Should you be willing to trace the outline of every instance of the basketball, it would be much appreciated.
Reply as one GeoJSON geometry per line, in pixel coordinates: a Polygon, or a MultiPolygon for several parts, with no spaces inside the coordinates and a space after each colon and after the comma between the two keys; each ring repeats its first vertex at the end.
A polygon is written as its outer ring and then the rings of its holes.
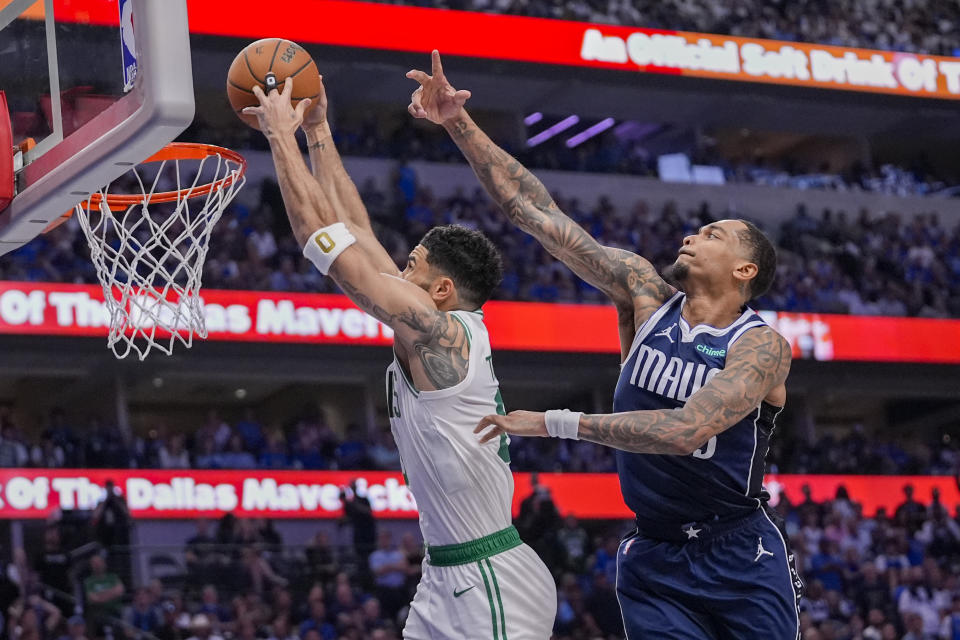
{"type": "Polygon", "coordinates": [[[241,120],[250,126],[259,130],[256,116],[242,114],[245,107],[259,105],[258,101],[252,89],[256,84],[268,93],[268,76],[273,73],[276,89],[281,90],[285,79],[293,77],[295,82],[291,98],[294,106],[304,98],[315,99],[320,91],[320,77],[318,69],[314,61],[304,48],[291,41],[279,38],[266,38],[251,43],[236,56],[229,69],[227,79],[227,94],[233,110],[241,120]]]}

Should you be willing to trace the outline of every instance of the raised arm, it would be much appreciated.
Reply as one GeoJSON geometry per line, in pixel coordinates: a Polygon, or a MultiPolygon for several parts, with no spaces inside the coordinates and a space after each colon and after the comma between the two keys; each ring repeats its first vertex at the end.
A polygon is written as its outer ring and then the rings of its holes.
{"type": "Polygon", "coordinates": [[[321,78],[320,92],[316,99],[314,108],[305,114],[302,128],[306,135],[313,176],[320,184],[334,209],[347,217],[352,225],[358,243],[369,256],[374,265],[383,273],[399,276],[399,270],[387,251],[380,243],[373,232],[368,213],[356,187],[346,170],[335,146],[331,129],[327,117],[327,99],[324,85],[321,78]]]}
{"type": "MultiPolygon", "coordinates": [[[[729,428],[757,409],[765,398],[781,406],[784,400],[783,387],[791,362],[791,351],[787,341],[769,327],[748,330],[731,348],[725,367],[687,401],[681,409],[650,410],[580,416],[577,438],[636,453],[688,455],[700,448],[713,437],[729,428]]],[[[518,411],[505,416],[486,416],[474,431],[479,433],[494,425],[482,438],[482,443],[505,432],[513,435],[548,436],[543,413],[518,411]]]]}
{"type": "Polygon", "coordinates": [[[637,325],[675,292],[657,273],[649,261],[628,251],[602,246],[581,227],[560,210],[542,183],[519,162],[496,144],[479,128],[463,107],[470,92],[455,90],[445,78],[438,51],[432,53],[432,75],[414,69],[406,75],[421,85],[413,94],[408,110],[414,117],[423,118],[444,126],[469,162],[482,185],[513,223],[536,238],[551,254],[562,261],[580,277],[605,293],[622,310],[633,311],[637,325]]]}
{"type": "MultiPolygon", "coordinates": [[[[349,297],[362,309],[395,330],[398,346],[408,354],[416,354],[416,359],[410,357],[410,369],[420,390],[442,389],[456,384],[466,375],[469,344],[463,326],[449,314],[438,311],[430,295],[418,286],[396,275],[382,273],[359,243],[347,247],[332,264],[329,274],[349,297]]],[[[290,101],[292,86],[288,79],[282,93],[273,90],[268,97],[257,87],[253,88],[262,106],[246,108],[244,112],[256,115],[270,146],[285,207],[294,235],[301,247],[305,246],[315,232],[342,221],[354,236],[360,231],[354,223],[355,215],[334,208],[329,198],[307,168],[296,142],[295,131],[300,126],[307,101],[303,99],[294,110],[290,101]]],[[[352,205],[348,202],[340,204],[348,208],[352,205]]]]}

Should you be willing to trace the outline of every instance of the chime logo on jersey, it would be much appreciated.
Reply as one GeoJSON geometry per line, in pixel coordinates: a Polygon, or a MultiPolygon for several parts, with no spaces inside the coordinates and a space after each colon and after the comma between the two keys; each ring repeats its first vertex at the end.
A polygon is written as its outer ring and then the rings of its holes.
{"type": "Polygon", "coordinates": [[[663,352],[647,345],[640,345],[630,379],[630,384],[665,397],[684,402],[719,372],[720,368],[708,368],[706,364],[686,361],[675,356],[669,357],[663,352]]]}
{"type": "Polygon", "coordinates": [[[695,347],[697,351],[704,354],[708,356],[717,357],[722,357],[726,355],[726,349],[715,349],[703,344],[699,344],[695,347]]]}

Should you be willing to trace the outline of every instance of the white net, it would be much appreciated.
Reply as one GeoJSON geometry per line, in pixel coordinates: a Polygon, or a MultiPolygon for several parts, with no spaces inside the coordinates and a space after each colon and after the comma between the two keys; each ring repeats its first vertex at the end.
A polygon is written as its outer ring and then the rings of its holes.
{"type": "Polygon", "coordinates": [[[200,296],[201,278],[212,229],[243,183],[244,160],[232,151],[214,148],[198,153],[199,145],[172,144],[163,153],[164,160],[149,159],[145,164],[132,167],[129,172],[76,207],[76,214],[90,246],[91,258],[102,286],[109,318],[108,346],[118,358],[124,358],[134,350],[142,361],[155,348],[170,356],[176,342],[191,348],[194,335],[205,339],[207,334],[204,305],[200,296]]]}

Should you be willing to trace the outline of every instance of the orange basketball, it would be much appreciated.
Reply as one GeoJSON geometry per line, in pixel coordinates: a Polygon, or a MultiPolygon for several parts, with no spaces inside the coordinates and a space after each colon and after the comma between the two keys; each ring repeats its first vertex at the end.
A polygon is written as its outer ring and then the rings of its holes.
{"type": "Polygon", "coordinates": [[[230,66],[227,78],[227,95],[234,111],[247,125],[260,130],[256,117],[242,114],[243,108],[260,104],[251,89],[258,84],[265,92],[269,92],[270,80],[275,80],[275,86],[281,91],[285,80],[290,77],[294,78],[292,101],[294,106],[304,98],[315,99],[320,91],[320,76],[317,66],[305,49],[293,42],[279,38],[268,38],[253,42],[240,52],[230,66]]]}

